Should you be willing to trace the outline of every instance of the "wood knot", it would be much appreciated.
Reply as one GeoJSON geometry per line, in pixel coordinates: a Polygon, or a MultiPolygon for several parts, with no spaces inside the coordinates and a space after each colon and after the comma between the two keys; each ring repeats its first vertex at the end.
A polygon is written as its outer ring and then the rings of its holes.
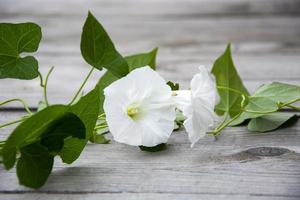
{"type": "Polygon", "coordinates": [[[245,153],[255,156],[278,156],[282,155],[286,153],[290,153],[291,152],[290,150],[285,148],[271,147],[258,147],[256,148],[252,148],[245,151],[245,153]]]}

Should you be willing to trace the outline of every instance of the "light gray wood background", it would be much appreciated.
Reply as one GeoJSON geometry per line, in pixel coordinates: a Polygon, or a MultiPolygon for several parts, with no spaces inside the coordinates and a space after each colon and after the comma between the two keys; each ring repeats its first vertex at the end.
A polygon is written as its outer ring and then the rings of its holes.
{"type": "MultiPolygon", "coordinates": [[[[199,64],[210,68],[214,60],[224,51],[227,42],[232,42],[234,62],[248,89],[252,92],[261,84],[279,81],[300,85],[300,0],[138,0],[64,0],[0,0],[0,22],[21,22],[32,21],[41,25],[43,30],[43,38],[37,55],[43,75],[52,66],[57,67],[50,78],[49,93],[51,103],[64,103],[68,102],[90,69],[81,57],[79,48],[81,29],[88,11],[90,9],[106,28],[120,52],[124,55],[147,51],[160,46],[158,57],[158,71],[168,80],[179,82],[186,89],[199,64]]],[[[191,149],[185,131],[176,132],[172,135],[167,150],[159,153],[140,152],[138,148],[115,143],[107,145],[88,145],[80,158],[71,166],[63,164],[57,159],[53,172],[45,186],[38,190],[30,190],[19,185],[14,170],[7,172],[0,166],[0,199],[179,199],[262,199],[288,199],[292,200],[300,199],[300,121],[295,126],[270,133],[258,134],[250,133],[243,127],[227,128],[219,140],[207,136],[191,149]]],[[[22,97],[27,101],[31,108],[35,108],[42,95],[38,80],[28,81],[7,80],[0,80],[0,101],[13,97],[22,97]]],[[[0,110],[0,124],[16,118],[24,114],[19,104],[8,104],[0,110]]],[[[96,72],[87,85],[85,92],[94,85],[103,72],[96,72]]],[[[5,139],[13,127],[9,127],[0,131],[0,139],[5,139]]]]}

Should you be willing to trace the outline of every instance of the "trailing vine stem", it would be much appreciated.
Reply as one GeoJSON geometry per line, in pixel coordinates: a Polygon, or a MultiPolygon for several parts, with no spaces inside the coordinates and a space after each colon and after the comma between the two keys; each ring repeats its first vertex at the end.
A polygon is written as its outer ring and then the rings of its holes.
{"type": "Polygon", "coordinates": [[[220,136],[221,131],[225,128],[231,123],[239,117],[243,112],[241,112],[239,113],[232,118],[226,122],[226,119],[214,130],[212,132],[208,132],[208,134],[211,134],[215,136],[216,138],[219,134],[220,136]]]}
{"type": "Polygon", "coordinates": [[[0,102],[0,106],[4,105],[11,102],[17,101],[21,103],[26,111],[27,111],[28,114],[31,115],[33,114],[29,108],[27,104],[23,99],[17,98],[12,98],[14,99],[9,99],[2,102],[0,102]]]}
{"type": "Polygon", "coordinates": [[[299,98],[292,100],[286,103],[280,102],[277,103],[277,107],[278,105],[277,109],[263,112],[248,110],[244,110],[244,112],[259,114],[268,114],[276,112],[282,108],[285,107],[289,107],[294,109],[298,111],[300,111],[300,108],[290,105],[291,104],[296,103],[294,102],[300,101],[300,98],[299,98]]]}
{"type": "Polygon", "coordinates": [[[246,105],[245,104],[246,98],[249,98],[249,96],[247,96],[241,92],[237,90],[230,88],[219,86],[216,87],[220,89],[224,89],[240,94],[242,98],[241,105],[241,112],[240,112],[228,121],[227,122],[228,112],[227,113],[220,125],[212,131],[211,131],[206,134],[211,134],[215,136],[216,138],[219,134],[220,136],[221,131],[225,128],[235,120],[244,112],[260,114],[268,114],[276,112],[282,108],[285,107],[289,107],[298,111],[300,111],[300,108],[290,105],[298,101],[300,101],[300,98],[295,99],[290,101],[286,103],[278,102],[277,104],[278,108],[275,110],[263,112],[255,111],[248,110],[244,109],[246,105]]]}
{"type": "Polygon", "coordinates": [[[287,105],[285,106],[291,108],[300,112],[300,108],[292,105],[287,105]]]}
{"type": "MultiPolygon", "coordinates": [[[[46,106],[50,106],[49,105],[47,94],[47,89],[48,79],[53,70],[54,70],[54,66],[52,66],[48,72],[46,76],[45,81],[42,85],[43,85],[44,97],[44,99],[46,106]]],[[[42,81],[42,78],[41,79],[42,81]]]]}
{"type": "Polygon", "coordinates": [[[248,97],[249,96],[245,96],[247,95],[242,92],[238,90],[231,88],[223,86],[217,86],[217,89],[226,90],[236,93],[242,96],[248,97]]]}
{"type": "Polygon", "coordinates": [[[23,121],[30,116],[24,116],[20,118],[20,119],[8,122],[4,124],[0,125],[0,129],[5,127],[8,126],[18,123],[23,121]]]}
{"type": "Polygon", "coordinates": [[[43,77],[41,73],[39,71],[38,74],[40,81],[40,87],[44,87],[43,77]]]}
{"type": "Polygon", "coordinates": [[[86,83],[90,77],[92,73],[94,70],[94,68],[92,68],[89,72],[87,76],[86,77],[78,90],[73,98],[69,104],[70,105],[72,105],[75,101],[82,90],[86,83]]]}

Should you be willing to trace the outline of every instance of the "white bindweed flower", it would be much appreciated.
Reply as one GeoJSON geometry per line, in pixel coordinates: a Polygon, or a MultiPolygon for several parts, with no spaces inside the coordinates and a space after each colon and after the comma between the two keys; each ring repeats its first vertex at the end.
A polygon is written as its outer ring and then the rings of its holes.
{"type": "Polygon", "coordinates": [[[215,106],[219,101],[219,96],[217,90],[215,81],[213,75],[203,66],[199,67],[200,72],[194,76],[191,82],[191,90],[186,90],[176,91],[173,95],[178,109],[180,109],[186,118],[184,122],[184,126],[188,134],[190,140],[193,146],[199,139],[205,136],[206,132],[212,129],[216,121],[218,121],[218,118],[214,111],[215,106]]]}
{"type": "Polygon", "coordinates": [[[106,115],[106,120],[110,131],[116,141],[127,144],[137,146],[143,145],[149,147],[155,146],[159,144],[167,142],[167,141],[173,130],[175,117],[175,106],[172,102],[172,91],[163,78],[156,72],[147,66],[141,68],[135,69],[126,76],[114,82],[104,90],[105,98],[103,107],[106,115]]]}

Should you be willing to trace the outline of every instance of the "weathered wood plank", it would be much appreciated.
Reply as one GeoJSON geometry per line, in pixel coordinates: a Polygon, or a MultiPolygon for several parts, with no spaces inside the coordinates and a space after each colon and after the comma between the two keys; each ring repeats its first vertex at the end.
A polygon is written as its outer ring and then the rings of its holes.
{"type": "MultiPolygon", "coordinates": [[[[38,190],[33,191],[18,185],[14,170],[7,172],[0,168],[0,194],[16,193],[77,194],[95,193],[99,195],[111,193],[115,194],[128,193],[133,197],[138,197],[140,193],[154,194],[159,195],[165,193],[173,195],[178,194],[201,198],[210,197],[214,199],[224,197],[234,197],[244,199],[259,197],[263,199],[272,199],[276,198],[295,199],[300,198],[300,172],[299,168],[300,162],[300,123],[298,122],[295,126],[270,133],[260,134],[250,134],[243,127],[231,128],[226,129],[220,139],[216,141],[211,137],[207,136],[191,149],[187,137],[183,131],[175,132],[171,138],[167,150],[156,153],[141,152],[138,148],[115,143],[107,145],[88,145],[79,159],[72,166],[63,165],[58,158],[53,173],[44,187],[38,190]]],[[[0,121],[6,120],[13,117],[9,114],[1,115],[0,121]]],[[[10,129],[6,129],[2,134],[6,135],[10,129]]],[[[22,113],[14,113],[19,116],[22,113]]]]}
{"type": "MultiPolygon", "coordinates": [[[[276,54],[263,54],[257,55],[236,53],[234,56],[235,63],[239,72],[250,92],[254,92],[260,85],[274,81],[279,81],[293,84],[300,85],[300,57],[296,54],[291,53],[282,55],[276,54]]],[[[49,85],[48,90],[50,102],[55,103],[65,103],[74,95],[75,91],[80,85],[82,81],[88,72],[89,68],[84,62],[80,55],[76,56],[58,56],[40,56],[40,70],[44,75],[48,69],[49,62],[57,66],[49,80],[49,85]]],[[[205,55],[195,52],[188,53],[170,52],[162,49],[158,56],[158,70],[165,79],[181,83],[182,89],[189,88],[189,82],[198,69],[197,67],[202,64],[211,67],[213,60],[221,54],[222,50],[218,53],[205,55]]],[[[12,80],[7,79],[5,80],[0,80],[0,100],[16,97],[24,98],[31,107],[36,107],[38,103],[42,98],[42,90],[39,86],[39,79],[30,81],[12,80]]],[[[86,92],[94,86],[103,72],[96,71],[93,75],[87,85],[86,92]]],[[[9,104],[8,107],[19,107],[19,104],[9,104]]]]}
{"type": "Polygon", "coordinates": [[[178,199],[199,200],[206,200],[210,199],[217,200],[223,200],[227,198],[231,200],[239,200],[243,199],[252,200],[266,200],[270,199],[275,200],[297,200],[300,198],[289,196],[290,197],[284,196],[279,197],[277,196],[272,196],[248,195],[237,195],[215,194],[179,194],[165,193],[161,194],[155,193],[125,193],[116,193],[106,194],[108,193],[94,194],[89,193],[87,194],[49,194],[51,193],[43,194],[38,193],[14,194],[1,194],[0,196],[2,200],[38,200],[42,199],[61,200],[97,200],[101,199],[108,200],[117,200],[121,199],[132,200],[155,200],[159,199],[170,200],[178,199]]]}
{"type": "MultiPolygon", "coordinates": [[[[233,42],[234,61],[247,87],[252,92],[263,83],[274,81],[282,81],[300,85],[299,55],[300,51],[300,2],[296,0],[233,0],[229,1],[217,0],[164,0],[140,1],[128,0],[100,1],[72,0],[63,1],[57,0],[47,0],[43,1],[33,0],[24,1],[14,0],[1,0],[0,5],[0,22],[34,21],[42,25],[44,37],[38,55],[42,73],[45,73],[49,66],[55,65],[57,69],[50,79],[49,94],[51,103],[65,103],[74,93],[89,69],[80,56],[79,43],[82,24],[89,9],[101,20],[122,53],[127,54],[148,50],[157,46],[161,47],[158,59],[158,70],[166,79],[176,81],[186,88],[198,65],[203,64],[211,67],[213,61],[224,49],[228,41],[233,42]]],[[[45,186],[38,190],[30,190],[19,185],[14,170],[7,172],[0,166],[0,199],[162,199],[281,199],[300,199],[300,121],[294,126],[271,133],[257,134],[249,133],[244,127],[230,128],[226,129],[218,141],[207,136],[192,149],[184,131],[176,132],[171,136],[167,151],[152,153],[141,152],[138,148],[120,144],[100,145],[89,144],[78,161],[70,166],[62,164],[58,158],[55,163],[54,172],[45,186]]],[[[22,97],[34,108],[43,96],[38,81],[0,80],[0,100],[17,96],[22,97]]],[[[24,112],[0,110],[0,124],[14,119],[25,114],[24,112]]],[[[93,87],[102,72],[95,72],[87,86],[87,90],[93,87]]],[[[14,126],[1,129],[0,140],[5,139],[14,126]]],[[[20,108],[20,104],[9,104],[9,107],[20,108]]]]}
{"type": "Polygon", "coordinates": [[[155,200],[159,199],[170,200],[178,199],[199,200],[206,200],[210,199],[217,200],[225,200],[223,199],[238,200],[244,199],[251,200],[266,200],[270,199],[275,200],[297,200],[300,198],[296,196],[295,197],[289,196],[280,196],[282,197],[272,195],[268,196],[254,195],[234,195],[228,194],[230,195],[222,194],[179,194],[165,193],[161,194],[157,193],[127,193],[121,192],[123,193],[114,193],[106,194],[108,193],[94,194],[89,193],[87,194],[49,194],[51,193],[43,194],[38,193],[12,194],[1,194],[0,196],[2,200],[38,200],[42,199],[61,200],[97,200],[101,199],[108,200],[118,200],[122,199],[131,200],[155,200]]]}
{"type": "MultiPolygon", "coordinates": [[[[165,17],[159,18],[142,19],[136,20],[136,17],[120,16],[121,17],[103,16],[99,13],[94,13],[104,26],[118,45],[127,46],[137,43],[138,46],[146,42],[141,39],[150,41],[155,44],[174,43],[178,40],[190,43],[205,43],[209,42],[213,43],[220,42],[225,43],[229,41],[234,42],[264,42],[283,41],[291,43],[299,43],[297,37],[300,31],[300,15],[292,17],[286,16],[249,17],[232,17],[210,18],[188,18],[170,19],[165,17]]],[[[36,17],[34,16],[25,18],[24,16],[14,17],[1,17],[1,21],[18,23],[16,22],[32,21],[37,23],[42,26],[44,36],[43,39],[44,42],[53,42],[58,41],[64,45],[79,44],[81,31],[87,12],[86,10],[79,19],[61,16],[58,18],[48,18],[45,16],[36,17]],[[64,28],[68,25],[68,29],[64,28]]]]}
{"type": "MultiPolygon", "coordinates": [[[[42,15],[52,16],[55,15],[70,15],[75,16],[81,13],[82,10],[87,10],[92,9],[98,12],[101,12],[107,15],[136,15],[140,16],[147,15],[180,15],[184,16],[189,15],[211,15],[215,16],[224,15],[247,15],[290,14],[299,14],[300,3],[296,0],[287,0],[283,1],[279,0],[232,0],[228,1],[218,0],[188,0],[184,1],[180,0],[151,0],[153,1],[145,0],[136,1],[132,0],[113,0],[108,2],[104,0],[93,1],[81,0],[67,0],[63,1],[57,0],[45,0],[41,2],[37,0],[27,0],[26,2],[18,0],[3,0],[0,2],[2,14],[11,14],[15,15],[15,12],[21,10],[23,16],[42,15]],[[36,6],[39,5],[39,9],[35,9],[32,13],[32,6],[36,6]]],[[[16,13],[18,15],[21,13],[16,13]]]]}

